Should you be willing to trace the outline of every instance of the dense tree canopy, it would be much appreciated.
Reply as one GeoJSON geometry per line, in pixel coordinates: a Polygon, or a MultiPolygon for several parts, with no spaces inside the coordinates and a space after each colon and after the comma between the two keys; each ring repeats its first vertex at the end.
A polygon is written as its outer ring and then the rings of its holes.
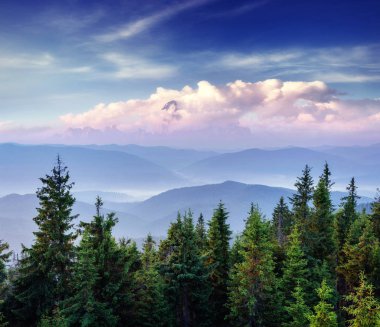
{"type": "Polygon", "coordinates": [[[371,213],[357,212],[357,187],[354,177],[350,182],[340,208],[334,208],[331,201],[332,175],[327,162],[315,186],[309,165],[305,167],[295,184],[295,192],[289,202],[282,196],[273,211],[272,220],[266,219],[256,205],[252,203],[242,233],[232,234],[228,221],[228,211],[221,201],[210,218],[201,214],[194,223],[191,210],[178,215],[171,224],[165,237],[147,236],[140,248],[130,239],[114,239],[113,228],[119,221],[114,213],[102,214],[102,199],[97,198],[92,219],[80,223],[72,210],[75,200],[71,192],[73,186],[67,169],[59,157],[52,172],[41,179],[42,185],[37,191],[39,202],[34,241],[10,262],[11,253],[6,242],[0,240],[0,326],[63,327],[79,326],[206,327],[234,326],[267,327],[333,327],[340,326],[365,327],[380,326],[380,197],[374,201],[371,213]]]}

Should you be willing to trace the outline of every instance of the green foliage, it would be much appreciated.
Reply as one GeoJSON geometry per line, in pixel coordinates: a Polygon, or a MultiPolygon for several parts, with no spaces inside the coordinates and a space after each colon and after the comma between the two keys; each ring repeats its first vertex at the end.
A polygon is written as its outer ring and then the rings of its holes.
{"type": "Polygon", "coordinates": [[[348,322],[349,327],[380,327],[380,304],[379,300],[375,298],[373,286],[366,281],[365,275],[361,272],[359,286],[355,288],[353,292],[344,298],[351,304],[344,308],[351,317],[348,322]]]}
{"type": "Polygon", "coordinates": [[[290,210],[285,202],[284,197],[281,197],[277,205],[274,210],[272,219],[273,225],[273,231],[279,245],[283,247],[287,238],[290,233],[292,225],[292,215],[290,210]]]}
{"type": "Polygon", "coordinates": [[[348,233],[350,229],[351,224],[359,217],[356,211],[357,204],[357,200],[360,198],[357,194],[357,186],[353,177],[347,187],[348,195],[342,198],[342,204],[341,202],[342,211],[336,217],[336,228],[337,240],[339,247],[342,247],[344,243],[348,233]]]}
{"type": "Polygon", "coordinates": [[[343,255],[337,270],[344,279],[347,292],[351,292],[357,284],[360,272],[364,272],[375,286],[377,290],[380,290],[380,245],[378,240],[374,233],[373,227],[373,223],[367,214],[362,214],[358,219],[353,222],[343,247],[342,251],[343,255]]]}
{"type": "Polygon", "coordinates": [[[42,317],[39,323],[38,322],[38,327],[69,327],[69,325],[65,318],[63,316],[58,308],[53,311],[51,316],[45,316],[47,315],[42,316],[42,317]]]}
{"type": "Polygon", "coordinates": [[[283,324],[284,327],[304,327],[308,325],[308,318],[311,314],[309,307],[305,303],[304,298],[305,296],[303,288],[298,284],[292,294],[293,301],[289,302],[285,309],[289,317],[289,321],[283,324]]]}
{"type": "Polygon", "coordinates": [[[191,211],[182,218],[179,214],[176,222],[172,223],[169,229],[167,239],[162,242],[160,246],[161,267],[165,283],[165,292],[169,303],[169,307],[173,315],[172,320],[173,325],[188,327],[191,326],[210,326],[210,320],[209,301],[211,290],[211,286],[209,280],[209,271],[206,267],[205,260],[197,246],[197,240],[192,218],[191,211]]]}
{"type": "Polygon", "coordinates": [[[227,298],[227,285],[230,266],[229,249],[229,242],[232,234],[230,230],[229,224],[227,224],[228,214],[223,203],[219,203],[218,207],[214,211],[214,213],[209,223],[207,251],[207,264],[210,270],[210,279],[212,286],[212,291],[210,300],[210,304],[214,313],[215,313],[214,324],[221,326],[225,324],[224,318],[228,312],[226,308],[227,298]]]}
{"type": "Polygon", "coordinates": [[[218,204],[206,230],[204,216],[200,215],[195,226],[190,211],[172,223],[158,250],[152,236],[148,235],[140,252],[135,242],[124,239],[116,241],[112,233],[117,220],[114,213],[103,215],[101,198],[96,199],[96,214],[89,223],[80,223],[80,230],[74,231],[73,220],[77,217],[70,213],[75,200],[70,193],[73,184],[69,182],[69,174],[59,158],[51,174],[41,179],[42,187],[36,192],[40,203],[35,221],[38,229],[34,234],[36,239],[30,248],[24,247],[20,260],[14,258],[14,266],[9,266],[10,253],[6,243],[0,242],[0,326],[14,326],[67,327],[71,326],[148,327],[186,327],[237,326],[332,327],[341,326],[361,327],[380,326],[380,244],[379,234],[380,200],[376,198],[370,215],[356,213],[357,191],[354,178],[349,184],[347,197],[343,198],[340,210],[335,213],[331,200],[331,174],[327,162],[314,190],[310,169],[307,165],[295,185],[297,190],[292,199],[292,212],[282,197],[274,210],[272,222],[266,221],[256,206],[252,206],[243,232],[236,236],[230,250],[231,231],[227,222],[228,214],[222,202],[218,204]],[[74,243],[77,234],[81,235],[80,243],[75,247],[74,243]]]}
{"type": "Polygon", "coordinates": [[[322,280],[321,287],[316,291],[320,300],[318,304],[314,308],[314,314],[309,315],[308,318],[310,322],[310,327],[334,327],[338,326],[337,317],[336,313],[334,311],[334,306],[330,302],[333,297],[333,293],[332,289],[328,286],[326,280],[322,280]]]}
{"type": "Polygon", "coordinates": [[[372,204],[372,210],[371,219],[373,223],[374,232],[376,237],[380,240],[380,191],[378,188],[378,194],[375,200],[372,204]]]}
{"type": "Polygon", "coordinates": [[[299,225],[301,226],[305,225],[309,217],[310,213],[309,201],[312,200],[312,196],[314,188],[313,185],[313,179],[311,175],[311,169],[307,164],[302,172],[302,176],[297,178],[297,180],[295,184],[296,192],[290,199],[293,206],[292,208],[295,221],[301,224],[299,225]]]}
{"type": "Polygon", "coordinates": [[[228,308],[230,309],[229,319],[234,326],[268,326],[274,323],[278,317],[276,314],[277,306],[276,296],[278,295],[276,278],[274,273],[273,246],[271,242],[271,233],[269,224],[263,221],[262,215],[258,209],[252,205],[241,240],[241,250],[242,262],[236,263],[231,272],[231,280],[229,288],[228,308]]]}
{"type": "Polygon", "coordinates": [[[39,231],[34,232],[35,240],[31,248],[23,247],[23,256],[19,264],[18,277],[15,283],[15,295],[17,302],[14,311],[19,320],[27,322],[31,326],[35,325],[42,315],[50,315],[57,302],[63,301],[70,293],[71,277],[74,254],[74,241],[76,236],[72,229],[72,222],[77,216],[70,214],[75,200],[70,192],[72,185],[69,174],[59,156],[51,174],[41,178],[42,186],[37,192],[39,203],[38,214],[34,219],[39,231]]]}
{"type": "MultiPolygon", "coordinates": [[[[336,259],[336,255],[337,247],[334,238],[334,226],[333,209],[329,187],[331,183],[326,176],[322,175],[314,192],[313,199],[314,209],[312,213],[311,218],[307,226],[306,244],[309,256],[320,262],[327,260],[333,269],[336,259]]],[[[330,173],[328,171],[324,173],[326,174],[330,173]]],[[[328,169],[328,165],[324,168],[328,169]]]]}
{"type": "Polygon", "coordinates": [[[206,230],[204,218],[202,213],[201,213],[197,221],[196,227],[195,228],[197,243],[197,245],[199,249],[202,253],[206,250],[207,242],[207,230],[206,230]]]}
{"type": "Polygon", "coordinates": [[[1,307],[0,314],[0,327],[7,326],[8,324],[5,317],[3,313],[3,308],[2,308],[5,296],[6,290],[7,275],[6,264],[9,260],[10,255],[11,256],[12,252],[8,251],[9,247],[8,243],[4,242],[0,240],[0,309],[1,307]]]}
{"type": "Polygon", "coordinates": [[[143,245],[143,251],[141,255],[141,269],[137,270],[134,275],[133,304],[133,308],[135,325],[144,327],[167,326],[171,323],[167,318],[171,315],[168,311],[168,305],[164,296],[164,281],[158,270],[159,266],[158,255],[155,246],[155,242],[149,234],[143,245]]]}
{"type": "Polygon", "coordinates": [[[309,271],[307,266],[308,262],[302,248],[301,239],[301,235],[299,230],[298,225],[295,225],[289,237],[289,241],[287,245],[284,264],[283,269],[281,283],[281,289],[283,294],[285,307],[289,307],[293,304],[294,300],[294,295],[291,293],[295,291],[298,285],[302,285],[303,290],[310,290],[310,285],[309,280],[310,276],[309,271]]]}

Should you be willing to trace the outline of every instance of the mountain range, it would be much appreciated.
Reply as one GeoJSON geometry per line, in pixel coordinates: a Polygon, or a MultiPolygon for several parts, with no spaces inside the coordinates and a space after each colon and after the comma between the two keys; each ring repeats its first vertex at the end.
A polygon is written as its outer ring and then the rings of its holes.
{"type": "MultiPolygon", "coordinates": [[[[148,233],[158,237],[164,235],[171,221],[176,219],[178,212],[182,213],[191,210],[195,219],[202,213],[207,221],[211,217],[214,209],[221,200],[229,213],[229,223],[233,232],[240,232],[243,228],[245,219],[249,210],[251,203],[257,204],[269,220],[272,212],[280,197],[284,196],[287,201],[294,191],[290,189],[260,185],[252,185],[230,181],[222,183],[217,184],[178,188],[167,191],[140,202],[120,202],[104,201],[104,214],[114,211],[119,220],[118,224],[115,226],[114,235],[118,238],[124,237],[137,239],[145,237],[148,233]]],[[[32,243],[35,226],[32,218],[36,215],[37,199],[34,194],[19,195],[13,194],[0,198],[0,239],[6,240],[16,252],[20,251],[20,243],[28,245],[32,243]]],[[[78,224],[80,220],[89,221],[95,212],[94,204],[81,201],[76,201],[72,212],[81,216],[74,222],[78,224]]],[[[332,195],[334,205],[338,207],[340,200],[346,193],[334,191],[332,195]]],[[[358,203],[367,204],[373,200],[363,196],[358,203]]]]}

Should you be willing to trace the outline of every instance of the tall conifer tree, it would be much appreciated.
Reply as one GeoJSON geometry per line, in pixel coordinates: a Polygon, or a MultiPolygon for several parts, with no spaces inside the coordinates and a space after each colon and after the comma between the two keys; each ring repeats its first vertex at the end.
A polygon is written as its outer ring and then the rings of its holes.
{"type": "Polygon", "coordinates": [[[14,311],[20,321],[25,321],[30,326],[36,324],[39,318],[45,314],[50,315],[53,309],[70,294],[70,282],[73,262],[75,233],[72,231],[73,221],[77,216],[72,214],[72,208],[75,200],[71,193],[73,185],[70,181],[70,177],[67,168],[58,156],[56,164],[53,169],[51,174],[41,178],[42,186],[37,192],[39,203],[38,214],[34,219],[38,229],[34,234],[36,239],[30,248],[23,247],[23,256],[20,262],[15,288],[15,294],[19,304],[14,311]]]}
{"type": "Polygon", "coordinates": [[[278,243],[282,248],[284,245],[287,237],[290,233],[292,225],[292,221],[291,212],[288,207],[283,196],[282,196],[279,201],[273,212],[272,220],[273,222],[273,230],[278,243]]]}
{"type": "Polygon", "coordinates": [[[228,214],[222,202],[220,202],[213,215],[209,223],[207,251],[207,262],[210,269],[210,278],[212,286],[212,291],[210,300],[210,304],[215,315],[214,324],[220,326],[226,325],[224,318],[227,314],[226,304],[227,302],[227,287],[229,268],[230,270],[229,242],[231,238],[231,233],[229,225],[227,222],[228,214]]]}
{"type": "Polygon", "coordinates": [[[209,301],[211,286],[209,282],[209,274],[204,261],[197,246],[197,241],[191,211],[182,218],[179,214],[176,222],[172,223],[169,229],[167,239],[162,242],[160,246],[160,255],[162,263],[162,270],[166,286],[166,294],[173,317],[172,324],[178,326],[188,327],[205,326],[209,326],[211,322],[210,320],[209,301]]]}
{"type": "Polygon", "coordinates": [[[277,281],[274,272],[273,245],[271,242],[271,233],[269,224],[263,221],[263,218],[257,207],[252,205],[241,240],[241,248],[242,262],[235,264],[231,272],[229,291],[228,307],[230,310],[229,318],[233,326],[248,326],[255,327],[276,325],[278,318],[279,320],[278,303],[277,281]]]}
{"type": "Polygon", "coordinates": [[[330,302],[333,297],[333,293],[332,289],[328,286],[326,281],[323,280],[319,289],[317,289],[318,296],[320,299],[319,303],[314,307],[314,314],[310,315],[309,318],[310,323],[310,327],[338,327],[337,316],[334,310],[334,305],[330,302]]]}

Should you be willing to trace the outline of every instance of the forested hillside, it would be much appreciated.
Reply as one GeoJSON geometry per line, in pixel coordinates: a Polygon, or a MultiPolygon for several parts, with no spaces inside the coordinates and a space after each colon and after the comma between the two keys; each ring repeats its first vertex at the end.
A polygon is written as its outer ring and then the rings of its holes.
{"type": "Polygon", "coordinates": [[[170,226],[164,239],[158,244],[148,234],[141,250],[133,241],[125,239],[116,240],[112,230],[119,221],[115,213],[103,211],[103,201],[99,196],[95,202],[93,218],[83,221],[77,230],[72,223],[77,218],[73,208],[75,201],[72,191],[73,183],[66,167],[59,157],[51,173],[41,178],[41,184],[37,191],[39,203],[35,223],[34,241],[30,247],[25,247],[19,256],[12,255],[5,240],[0,241],[0,326],[170,326],[249,326],[254,327],[289,326],[346,326],[365,327],[380,326],[380,196],[372,204],[371,213],[357,211],[357,187],[353,177],[347,185],[348,196],[342,197],[340,207],[334,207],[331,196],[333,181],[329,166],[325,165],[318,180],[313,180],[310,168],[307,164],[295,182],[296,193],[291,194],[289,206],[287,199],[280,197],[270,220],[265,219],[259,207],[254,202],[248,207],[246,216],[240,218],[246,224],[241,234],[233,235],[229,223],[228,208],[221,202],[217,203],[211,218],[200,215],[194,218],[191,210],[179,213],[177,218],[170,226]]]}

